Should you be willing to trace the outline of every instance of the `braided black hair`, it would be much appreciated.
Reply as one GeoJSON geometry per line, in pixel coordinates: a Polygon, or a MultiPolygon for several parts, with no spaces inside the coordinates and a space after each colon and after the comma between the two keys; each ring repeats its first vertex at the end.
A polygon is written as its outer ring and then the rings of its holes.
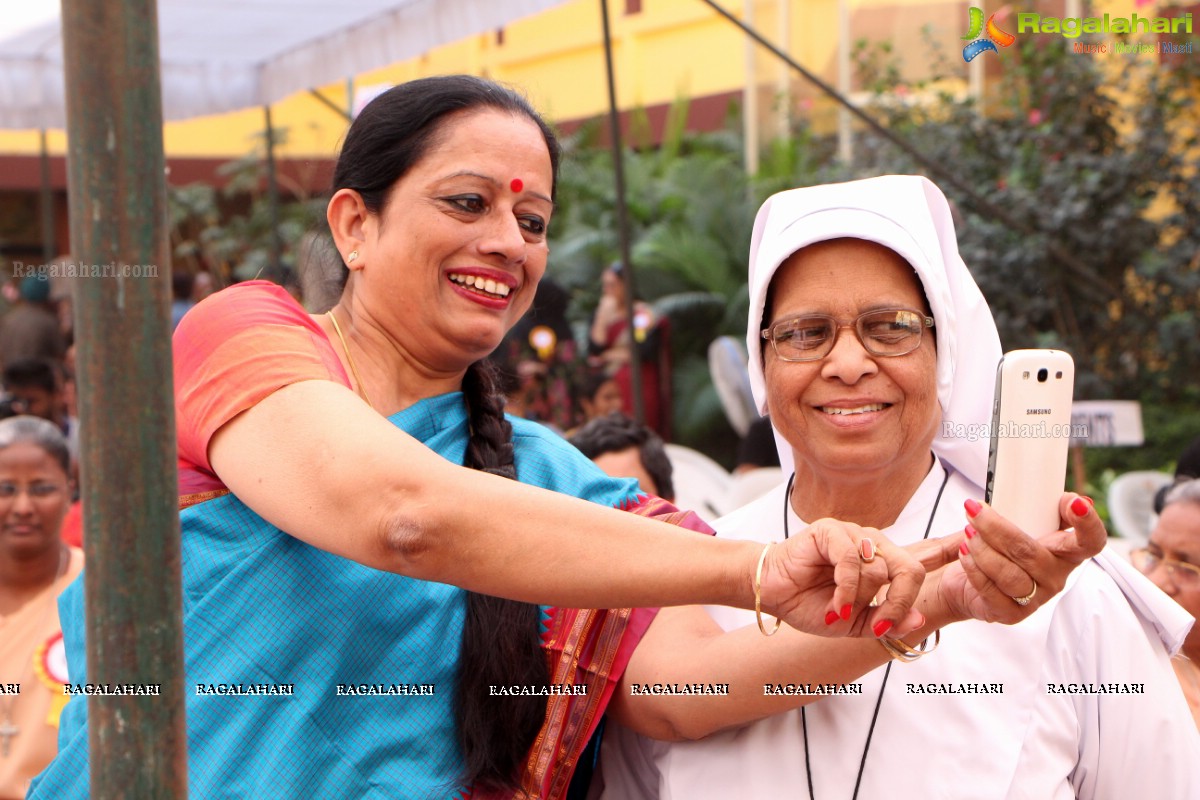
{"type": "MultiPolygon", "coordinates": [[[[456,717],[468,770],[478,784],[501,788],[510,786],[545,720],[546,703],[543,697],[522,695],[508,698],[502,707],[482,701],[492,685],[543,686],[550,681],[549,667],[540,642],[540,610],[536,605],[470,592],[467,601],[467,619],[460,660],[459,693],[456,699],[456,717]]],[[[465,466],[517,480],[511,426],[503,412],[503,398],[496,390],[496,369],[488,360],[473,363],[464,376],[463,390],[469,413],[470,435],[465,458],[465,466]]]]}

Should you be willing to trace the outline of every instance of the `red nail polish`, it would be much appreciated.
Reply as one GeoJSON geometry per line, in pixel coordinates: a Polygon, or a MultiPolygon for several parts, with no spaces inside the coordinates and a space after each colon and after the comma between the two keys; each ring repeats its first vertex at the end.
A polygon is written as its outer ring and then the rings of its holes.
{"type": "Polygon", "coordinates": [[[825,619],[825,623],[827,626],[833,624],[839,620],[839,616],[837,612],[830,610],[832,611],[827,612],[825,619]]]}
{"type": "Polygon", "coordinates": [[[840,611],[840,615],[843,620],[849,620],[851,615],[852,608],[851,604],[847,603],[842,607],[840,611]]]}
{"type": "Polygon", "coordinates": [[[967,524],[964,529],[964,533],[968,539],[974,538],[978,533],[970,524],[967,524]]]}
{"type": "Polygon", "coordinates": [[[969,554],[969,549],[967,543],[963,541],[960,545],[959,549],[961,554],[965,556],[969,554]]]}
{"type": "Polygon", "coordinates": [[[1077,497],[1071,504],[1071,509],[1073,513],[1080,517],[1086,516],[1090,508],[1090,506],[1084,501],[1082,497],[1077,497]]]}
{"type": "Polygon", "coordinates": [[[972,499],[968,499],[963,503],[969,517],[975,517],[982,509],[981,504],[972,499]]]}
{"type": "Polygon", "coordinates": [[[877,638],[881,637],[887,633],[894,626],[891,620],[882,620],[873,625],[873,631],[877,638]]]}

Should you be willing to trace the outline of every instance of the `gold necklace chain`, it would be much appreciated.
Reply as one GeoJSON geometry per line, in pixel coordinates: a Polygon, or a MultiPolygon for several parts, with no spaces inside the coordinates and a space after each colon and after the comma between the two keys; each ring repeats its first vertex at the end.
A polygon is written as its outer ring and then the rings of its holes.
{"type": "Polygon", "coordinates": [[[341,343],[353,376],[359,391],[365,402],[373,409],[375,409],[367,393],[364,385],[339,324],[333,311],[327,313],[327,314],[341,343]]]}

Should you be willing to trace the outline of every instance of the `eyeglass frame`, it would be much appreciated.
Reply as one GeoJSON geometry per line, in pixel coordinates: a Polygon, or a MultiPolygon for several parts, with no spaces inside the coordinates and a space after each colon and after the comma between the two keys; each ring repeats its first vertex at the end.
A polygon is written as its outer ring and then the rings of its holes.
{"type": "MultiPolygon", "coordinates": [[[[1135,567],[1144,575],[1148,575],[1156,569],[1158,565],[1164,566],[1171,577],[1175,581],[1175,570],[1180,569],[1193,575],[1193,579],[1200,583],[1200,566],[1179,559],[1171,558],[1153,553],[1148,546],[1130,551],[1130,558],[1134,563],[1135,567]],[[1155,560],[1155,565],[1149,570],[1145,570],[1135,562],[1142,556],[1155,560]]],[[[1175,585],[1179,585],[1178,580],[1175,585]]]]}
{"type": "Polygon", "coordinates": [[[773,351],[780,360],[791,363],[801,363],[821,360],[827,357],[836,346],[841,331],[848,328],[854,331],[857,340],[867,353],[875,357],[885,358],[906,356],[920,348],[925,329],[935,329],[935,318],[916,309],[900,307],[874,309],[861,313],[851,321],[844,321],[830,315],[822,314],[799,314],[774,321],[768,327],[761,330],[761,337],[771,343],[773,351]],[[924,325],[918,329],[916,344],[910,349],[899,353],[878,353],[865,340],[859,324],[865,317],[875,314],[901,311],[914,314],[924,325]],[[814,356],[798,358],[785,356],[779,350],[776,337],[771,333],[773,329],[784,323],[803,319],[821,319],[830,321],[836,326],[826,352],[814,356]]]}

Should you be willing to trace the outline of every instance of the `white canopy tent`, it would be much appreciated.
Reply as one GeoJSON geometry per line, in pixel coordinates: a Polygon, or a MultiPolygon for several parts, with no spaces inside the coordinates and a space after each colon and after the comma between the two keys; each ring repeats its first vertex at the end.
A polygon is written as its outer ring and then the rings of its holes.
{"type": "MultiPolygon", "coordinates": [[[[178,120],[270,104],[299,91],[331,84],[360,73],[416,56],[438,46],[499,27],[563,2],[559,0],[357,0],[352,4],[331,3],[327,0],[158,0],[158,21],[164,120],[178,120]]],[[[32,27],[0,23],[0,129],[64,128],[66,124],[62,27],[55,2],[32,27]]]]}

